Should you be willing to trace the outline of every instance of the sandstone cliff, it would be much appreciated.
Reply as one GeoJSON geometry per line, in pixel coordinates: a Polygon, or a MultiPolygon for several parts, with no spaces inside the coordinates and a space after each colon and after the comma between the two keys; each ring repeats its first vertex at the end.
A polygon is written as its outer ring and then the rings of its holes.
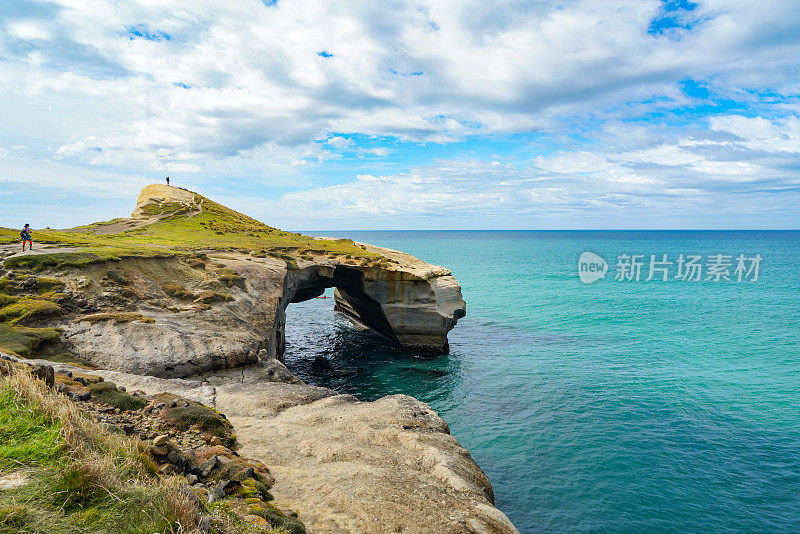
{"type": "Polygon", "coordinates": [[[490,482],[468,454],[448,432],[447,425],[427,405],[407,396],[393,396],[369,403],[301,383],[282,363],[286,306],[321,295],[326,288],[335,287],[336,309],[406,349],[441,353],[448,349],[447,334],[466,312],[459,285],[449,271],[400,252],[346,240],[311,238],[274,229],[189,191],[156,185],[144,188],[131,217],[68,230],[36,233],[38,240],[50,243],[20,255],[14,245],[0,245],[4,266],[0,273],[0,320],[0,347],[25,355],[39,354],[56,361],[76,362],[117,383],[152,393],[171,392],[213,406],[227,414],[235,427],[243,452],[268,464],[276,472],[275,498],[298,511],[311,532],[516,532],[505,516],[491,505],[493,498],[490,482]]]}

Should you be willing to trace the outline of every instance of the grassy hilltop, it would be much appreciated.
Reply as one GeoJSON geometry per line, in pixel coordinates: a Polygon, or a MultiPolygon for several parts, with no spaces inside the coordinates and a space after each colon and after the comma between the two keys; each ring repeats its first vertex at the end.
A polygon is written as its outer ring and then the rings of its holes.
{"type": "MultiPolygon", "coordinates": [[[[52,267],[77,267],[90,263],[129,256],[154,257],[198,252],[223,251],[244,253],[260,257],[271,256],[285,260],[290,268],[295,267],[297,258],[311,260],[321,257],[335,258],[346,263],[364,266],[383,263],[387,260],[376,254],[369,253],[349,239],[322,240],[274,228],[191,191],[167,186],[152,185],[145,188],[139,198],[134,219],[121,218],[87,225],[65,230],[34,230],[34,244],[51,244],[74,248],[70,252],[12,257],[5,262],[6,268],[28,268],[39,271],[52,267]]],[[[19,230],[0,227],[0,243],[19,242],[19,230]]]]}

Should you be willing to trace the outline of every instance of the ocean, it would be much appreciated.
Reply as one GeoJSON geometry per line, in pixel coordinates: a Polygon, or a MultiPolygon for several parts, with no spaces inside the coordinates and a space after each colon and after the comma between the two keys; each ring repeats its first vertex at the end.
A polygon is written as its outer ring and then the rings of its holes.
{"type": "Polygon", "coordinates": [[[522,532],[800,532],[800,232],[740,231],[379,231],[310,233],[346,237],[399,250],[450,269],[461,284],[468,312],[450,334],[450,354],[434,358],[398,350],[373,333],[356,331],[333,312],[333,299],[318,299],[291,305],[287,311],[287,365],[305,381],[371,400],[387,394],[406,393],[429,403],[449,425],[452,432],[492,480],[497,505],[522,532]],[[589,284],[579,281],[578,261],[583,252],[592,252],[607,262],[606,277],[589,284]],[[316,370],[311,362],[320,354],[329,359],[335,371],[316,370]],[[698,281],[688,262],[701,269],[698,281]]]}

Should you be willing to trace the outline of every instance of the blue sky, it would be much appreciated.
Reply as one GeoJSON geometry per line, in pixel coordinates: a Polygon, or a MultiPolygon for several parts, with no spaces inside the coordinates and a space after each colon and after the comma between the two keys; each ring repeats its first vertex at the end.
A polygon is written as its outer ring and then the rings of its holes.
{"type": "Polygon", "coordinates": [[[800,228],[800,11],[793,0],[474,1],[470,0],[354,2],[240,0],[222,3],[210,0],[46,1],[3,0],[0,15],[0,226],[63,227],[128,214],[140,187],[170,175],[174,184],[202,192],[271,224],[299,230],[386,229],[800,228]]]}

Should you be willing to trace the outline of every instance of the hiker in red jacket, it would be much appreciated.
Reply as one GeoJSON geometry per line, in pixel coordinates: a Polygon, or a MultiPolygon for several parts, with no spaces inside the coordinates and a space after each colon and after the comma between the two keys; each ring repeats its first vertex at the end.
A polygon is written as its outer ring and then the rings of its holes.
{"type": "Polygon", "coordinates": [[[32,240],[30,232],[29,224],[26,223],[20,233],[22,240],[22,250],[25,251],[25,246],[26,240],[29,244],[30,251],[32,249],[32,240]]]}

